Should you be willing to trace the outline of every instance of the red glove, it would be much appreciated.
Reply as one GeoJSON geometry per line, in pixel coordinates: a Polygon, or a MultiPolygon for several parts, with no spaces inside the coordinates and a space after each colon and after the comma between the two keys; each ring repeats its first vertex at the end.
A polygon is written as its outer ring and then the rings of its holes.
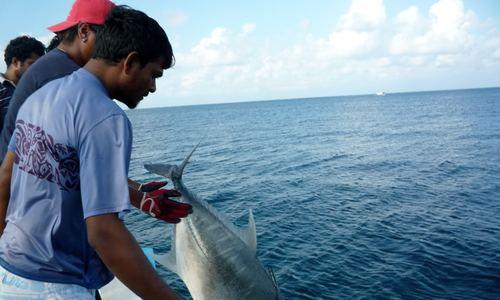
{"type": "Polygon", "coordinates": [[[140,184],[138,190],[142,192],[151,192],[160,188],[164,186],[169,182],[165,181],[154,181],[144,184],[140,184]]]}
{"type": "Polygon", "coordinates": [[[169,197],[178,197],[182,195],[176,190],[159,189],[151,192],[146,193],[145,192],[140,204],[140,209],[145,212],[154,217],[162,220],[169,223],[176,223],[180,222],[180,219],[185,217],[192,212],[192,207],[188,204],[179,202],[169,199],[169,197]]]}

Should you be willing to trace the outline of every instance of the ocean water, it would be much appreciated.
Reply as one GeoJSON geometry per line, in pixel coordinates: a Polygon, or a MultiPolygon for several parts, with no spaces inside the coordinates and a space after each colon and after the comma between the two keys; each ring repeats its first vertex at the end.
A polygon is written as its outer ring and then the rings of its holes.
{"type": "MultiPolygon", "coordinates": [[[[141,166],[150,162],[179,163],[201,139],[201,144],[185,171],[184,184],[240,226],[246,225],[248,209],[253,209],[257,227],[257,256],[264,265],[274,269],[282,295],[287,299],[500,299],[500,89],[488,89],[390,94],[383,96],[354,96],[136,110],[128,112],[135,131],[130,176],[140,181],[159,179],[141,166]]],[[[172,226],[133,211],[126,223],[143,246],[153,246],[156,252],[165,253],[169,249],[172,226]]],[[[187,289],[176,275],[160,267],[159,272],[179,294],[189,299],[187,289]]]]}

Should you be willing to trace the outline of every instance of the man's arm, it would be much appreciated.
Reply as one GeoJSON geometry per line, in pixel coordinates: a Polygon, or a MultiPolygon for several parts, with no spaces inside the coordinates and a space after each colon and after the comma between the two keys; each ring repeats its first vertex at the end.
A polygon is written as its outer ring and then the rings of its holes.
{"type": "Polygon", "coordinates": [[[179,299],[175,294],[161,278],[157,274],[142,251],[137,242],[116,214],[105,214],[87,218],[86,223],[89,243],[96,251],[102,260],[115,276],[142,299],[179,299]]]}
{"type": "Polygon", "coordinates": [[[12,170],[15,158],[15,154],[9,151],[5,157],[3,162],[0,168],[0,237],[4,230],[6,223],[6,214],[10,197],[10,186],[11,182],[12,170]]]}

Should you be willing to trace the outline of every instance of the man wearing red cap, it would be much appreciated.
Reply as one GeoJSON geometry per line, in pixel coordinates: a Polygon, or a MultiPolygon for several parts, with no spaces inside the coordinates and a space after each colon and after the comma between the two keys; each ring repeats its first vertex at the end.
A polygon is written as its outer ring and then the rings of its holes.
{"type": "MultiPolygon", "coordinates": [[[[29,96],[41,87],[52,80],[66,76],[77,70],[90,60],[93,50],[97,31],[105,21],[106,17],[115,4],[108,0],[76,0],[66,20],[48,28],[56,34],[56,38],[60,40],[59,46],[45,55],[34,63],[25,73],[19,83],[10,101],[3,128],[0,135],[0,162],[6,157],[8,144],[15,128],[15,122],[19,109],[29,96]]],[[[134,181],[128,180],[132,197],[131,201],[133,205],[152,216],[167,222],[176,223],[186,215],[175,209],[178,203],[168,198],[178,196],[177,192],[165,189],[159,189],[167,182],[153,182],[142,185],[134,181]],[[137,190],[145,193],[136,194],[137,190]]],[[[0,189],[0,199],[9,199],[11,172],[7,164],[0,167],[0,187],[8,187],[0,189]]],[[[8,201],[0,201],[0,236],[5,225],[5,215],[8,205],[8,201]]]]}
{"type": "MultiPolygon", "coordinates": [[[[167,36],[157,22],[141,12],[125,7],[114,7],[97,35],[92,58],[82,68],[63,78],[51,81],[30,96],[19,111],[16,121],[16,128],[9,145],[9,150],[3,164],[12,170],[11,192],[4,231],[0,239],[0,299],[93,299],[96,290],[108,283],[115,275],[129,288],[143,299],[177,299],[175,295],[154,270],[133,237],[123,223],[122,218],[130,208],[131,197],[127,188],[127,176],[132,146],[131,124],[125,112],[111,100],[118,100],[133,109],[150,92],[156,91],[156,79],[163,75],[163,70],[170,68],[174,61],[172,49],[167,36]]],[[[190,212],[190,205],[178,203],[175,209],[182,217],[190,212]]],[[[157,203],[157,192],[148,195],[154,200],[147,203],[157,203]]],[[[137,191],[132,191],[137,199],[143,195],[137,191]]]]}
{"type": "Polygon", "coordinates": [[[86,1],[76,1],[73,6],[66,20],[62,22],[47,28],[54,33],[61,32],[82,22],[93,24],[103,24],[109,12],[115,5],[110,1],[94,0],[88,0],[86,1]]]}

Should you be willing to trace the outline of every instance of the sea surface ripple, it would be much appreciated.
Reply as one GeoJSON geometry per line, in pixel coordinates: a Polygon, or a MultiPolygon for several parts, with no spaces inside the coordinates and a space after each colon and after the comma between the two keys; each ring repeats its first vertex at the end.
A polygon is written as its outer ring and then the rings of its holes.
{"type": "MultiPolygon", "coordinates": [[[[130,177],[140,181],[161,179],[143,169],[144,162],[179,163],[201,139],[201,144],[186,169],[183,183],[240,226],[246,225],[249,209],[253,209],[257,226],[257,256],[265,266],[272,267],[277,277],[281,292],[286,299],[500,299],[500,89],[470,90],[392,94],[384,96],[353,96],[135,110],[127,112],[133,125],[134,138],[130,177]]],[[[134,210],[127,219],[127,225],[143,246],[152,246],[157,253],[169,251],[172,226],[148,217],[134,210]]],[[[160,267],[158,272],[183,296],[189,299],[189,293],[178,276],[160,267]]]]}

